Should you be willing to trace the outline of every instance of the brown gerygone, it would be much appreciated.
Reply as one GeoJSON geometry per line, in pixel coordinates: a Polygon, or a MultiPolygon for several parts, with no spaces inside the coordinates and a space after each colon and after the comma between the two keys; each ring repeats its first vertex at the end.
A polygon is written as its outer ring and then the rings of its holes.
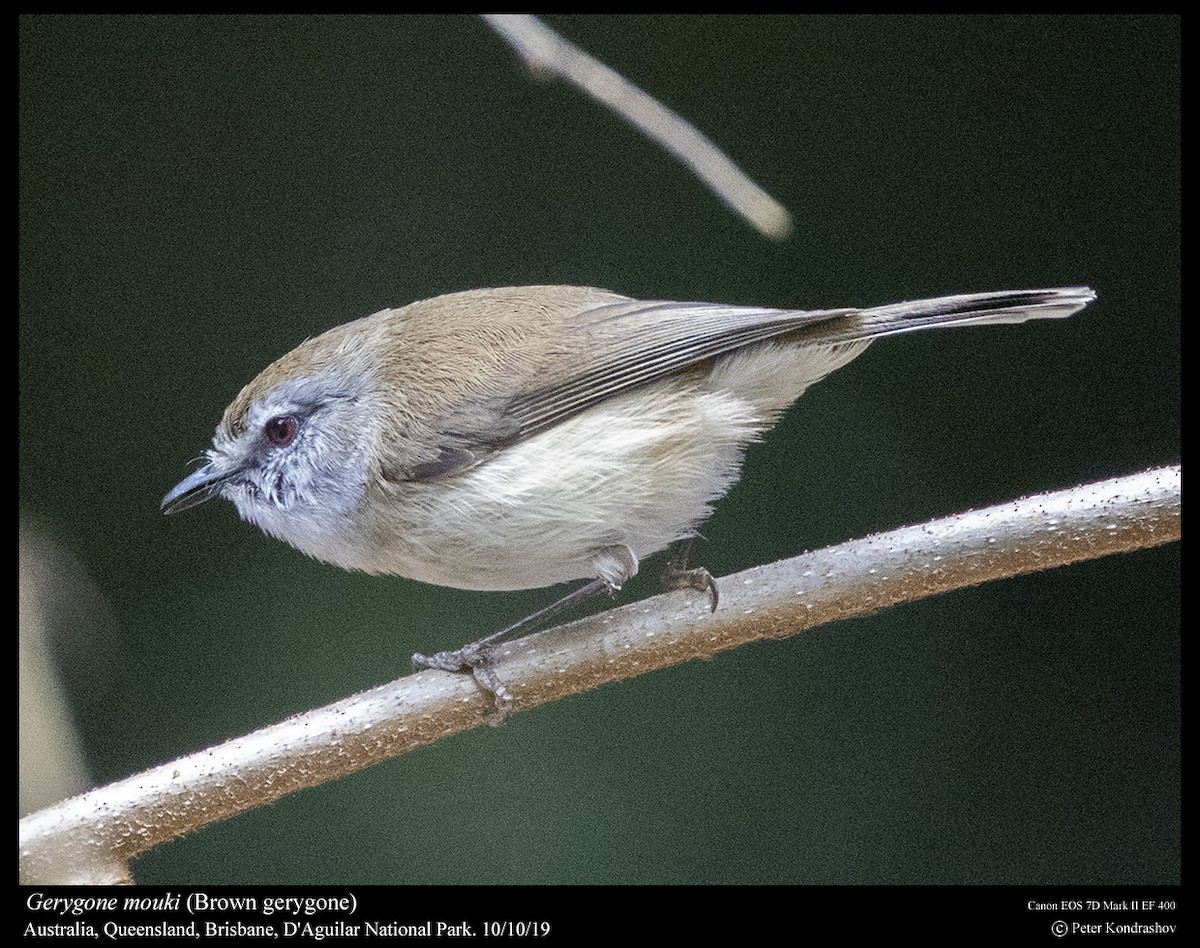
{"type": "MultiPolygon", "coordinates": [[[[473,590],[514,590],[588,579],[583,591],[620,588],[637,571],[640,560],[691,536],[738,476],[744,450],[810,385],[858,356],[878,337],[927,328],[1007,323],[1071,316],[1095,297],[1082,287],[963,295],[875,307],[810,311],[636,300],[591,287],[536,286],[455,293],[376,313],[311,338],[266,368],[240,392],[224,413],[205,463],[165,495],[163,509],[174,513],[220,494],[233,502],[242,517],[314,557],[351,569],[473,590]]],[[[449,668],[482,663],[485,650],[471,647],[421,662],[449,668]]]]}

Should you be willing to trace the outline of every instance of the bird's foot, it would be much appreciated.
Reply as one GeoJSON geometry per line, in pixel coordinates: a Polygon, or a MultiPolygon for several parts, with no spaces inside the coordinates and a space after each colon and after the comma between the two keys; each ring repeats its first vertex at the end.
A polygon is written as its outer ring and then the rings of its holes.
{"type": "Polygon", "coordinates": [[[689,589],[707,593],[710,601],[710,611],[715,613],[719,600],[719,593],[715,580],[706,568],[676,568],[672,563],[664,574],[663,580],[665,588],[670,591],[689,589]]]}
{"type": "Polygon", "coordinates": [[[678,541],[672,546],[671,555],[663,576],[664,587],[670,591],[689,589],[707,593],[710,601],[710,611],[715,613],[719,600],[719,593],[715,580],[706,568],[698,567],[688,568],[687,563],[695,538],[678,541]]]}
{"type": "Polygon", "coordinates": [[[479,686],[494,699],[494,709],[487,719],[489,725],[495,727],[503,724],[511,707],[512,697],[490,665],[492,649],[479,643],[473,643],[457,650],[438,652],[431,656],[415,652],[412,657],[413,672],[425,669],[435,669],[459,673],[470,672],[479,686]]]}

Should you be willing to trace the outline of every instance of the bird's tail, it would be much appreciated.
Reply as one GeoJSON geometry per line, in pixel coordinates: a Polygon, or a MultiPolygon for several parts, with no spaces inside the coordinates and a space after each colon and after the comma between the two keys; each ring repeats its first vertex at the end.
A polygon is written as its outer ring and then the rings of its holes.
{"type": "Polygon", "coordinates": [[[1095,293],[1088,287],[1008,291],[950,296],[867,308],[813,327],[813,331],[823,342],[837,344],[871,339],[929,328],[945,328],[974,325],[1013,324],[1035,319],[1069,317],[1095,299],[1095,293]]]}
{"type": "Polygon", "coordinates": [[[801,313],[810,323],[769,341],[766,346],[748,346],[725,357],[714,372],[710,384],[736,391],[767,416],[784,409],[808,387],[859,356],[877,338],[925,329],[980,325],[1018,323],[1033,319],[1069,317],[1096,298],[1089,287],[1068,288],[981,293],[937,298],[859,309],[801,313]]]}

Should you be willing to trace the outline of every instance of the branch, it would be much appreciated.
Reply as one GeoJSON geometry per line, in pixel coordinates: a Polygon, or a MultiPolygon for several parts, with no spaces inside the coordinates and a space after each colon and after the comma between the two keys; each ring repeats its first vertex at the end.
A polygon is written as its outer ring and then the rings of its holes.
{"type": "Polygon", "coordinates": [[[614,70],[582,50],[532,15],[508,14],[484,14],[482,19],[517,50],[531,70],[540,70],[567,80],[626,120],[685,164],[725,203],[765,236],[778,240],[786,238],[793,228],[789,211],[752,180],[710,140],[691,124],[614,70]]]}
{"type": "MultiPolygon", "coordinates": [[[[504,647],[492,666],[513,697],[513,713],[598,687],[758,640],[784,638],[831,621],[868,614],[888,606],[985,582],[1176,541],[1181,537],[1181,466],[1175,466],[1033,497],[853,541],[721,579],[721,607],[710,615],[706,597],[676,591],[519,640],[504,647]]],[[[425,670],[76,797],[19,821],[20,880],[25,883],[117,881],[127,877],[127,859],[192,830],[485,723],[494,706],[469,675],[425,670]]]]}

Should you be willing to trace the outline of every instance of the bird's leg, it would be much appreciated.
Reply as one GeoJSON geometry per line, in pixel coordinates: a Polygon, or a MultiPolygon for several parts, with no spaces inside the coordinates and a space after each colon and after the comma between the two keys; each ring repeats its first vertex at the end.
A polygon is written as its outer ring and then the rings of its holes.
{"type": "Polygon", "coordinates": [[[710,601],[710,611],[715,612],[720,598],[715,580],[707,570],[701,567],[689,568],[687,562],[694,545],[695,537],[676,541],[670,546],[670,558],[663,576],[664,587],[669,590],[694,589],[708,594],[710,601]]]}
{"type": "Polygon", "coordinates": [[[595,579],[588,582],[547,606],[507,627],[453,651],[444,651],[428,656],[417,653],[413,655],[414,668],[433,668],[450,671],[468,671],[486,659],[486,653],[505,640],[523,630],[532,631],[537,625],[603,591],[615,591],[604,579],[595,579]]]}
{"type": "Polygon", "coordinates": [[[435,669],[456,672],[470,671],[479,685],[495,698],[497,714],[488,721],[495,727],[503,722],[512,698],[489,664],[496,646],[520,633],[527,634],[554,617],[603,592],[613,595],[621,589],[624,583],[637,572],[637,558],[626,546],[604,548],[593,559],[600,576],[587,582],[549,605],[507,627],[453,651],[438,652],[431,656],[415,653],[412,657],[412,670],[435,669]]]}

